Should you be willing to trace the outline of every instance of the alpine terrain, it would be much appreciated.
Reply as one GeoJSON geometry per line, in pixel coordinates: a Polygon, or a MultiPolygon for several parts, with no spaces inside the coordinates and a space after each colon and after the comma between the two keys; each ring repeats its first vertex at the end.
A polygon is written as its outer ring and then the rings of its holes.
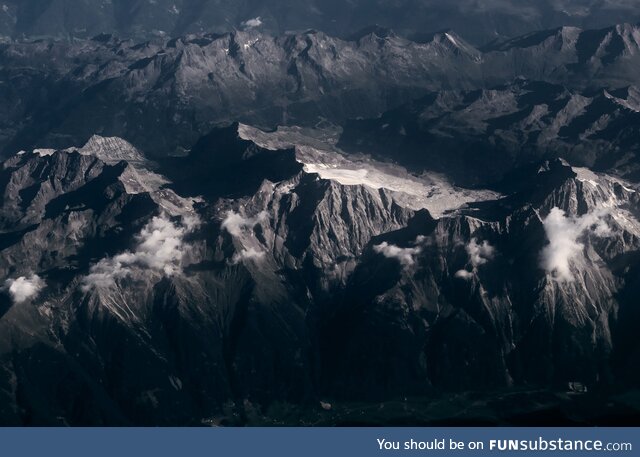
{"type": "Polygon", "coordinates": [[[160,1],[6,1],[0,10],[0,208],[0,424],[40,426],[365,425],[636,425],[640,422],[640,312],[637,299],[640,289],[640,29],[637,9],[628,1],[526,1],[505,9],[502,2],[374,2],[160,1]]]}

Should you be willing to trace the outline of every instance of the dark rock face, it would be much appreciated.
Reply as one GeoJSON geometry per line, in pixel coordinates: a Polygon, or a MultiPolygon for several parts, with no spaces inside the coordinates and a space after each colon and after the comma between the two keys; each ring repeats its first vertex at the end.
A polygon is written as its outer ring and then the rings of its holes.
{"type": "Polygon", "coordinates": [[[110,245],[121,243],[140,229],[139,220],[153,212],[153,202],[144,194],[128,195],[119,179],[127,166],[124,162],[113,166],[107,166],[96,158],[75,153],[58,153],[47,156],[32,154],[18,155],[4,163],[2,172],[3,192],[2,216],[3,276],[7,276],[17,271],[34,270],[65,270],[72,266],[86,265],[92,257],[107,254],[110,245]]]}
{"type": "Polygon", "coordinates": [[[428,95],[421,99],[386,113],[377,119],[348,121],[339,145],[349,151],[368,151],[404,164],[409,168],[419,170],[430,169],[444,173],[467,185],[484,185],[501,180],[504,175],[519,166],[549,157],[562,157],[577,165],[586,166],[598,171],[611,172],[633,179],[637,178],[638,123],[637,89],[633,87],[617,90],[574,91],[559,85],[520,79],[509,85],[474,91],[444,91],[428,95]]]}

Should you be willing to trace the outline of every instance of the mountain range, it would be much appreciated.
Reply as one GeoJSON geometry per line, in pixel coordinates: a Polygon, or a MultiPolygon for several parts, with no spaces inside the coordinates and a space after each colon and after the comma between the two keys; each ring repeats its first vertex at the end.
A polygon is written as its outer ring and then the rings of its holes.
{"type": "Polygon", "coordinates": [[[513,82],[518,78],[564,85],[568,90],[617,90],[639,85],[637,69],[640,52],[640,30],[635,26],[621,25],[593,32],[568,27],[529,35],[480,51],[452,32],[437,33],[427,42],[410,42],[386,30],[377,29],[349,42],[317,32],[270,37],[254,31],[217,35],[197,35],[137,44],[107,36],[72,43],[48,41],[8,44],[0,47],[0,92],[3,102],[1,112],[0,151],[8,155],[20,150],[47,147],[61,148],[83,144],[94,134],[123,137],[152,156],[181,155],[213,127],[239,121],[273,130],[278,125],[314,126],[324,123],[340,124],[349,119],[374,116],[436,91],[490,89],[513,82]]]}
{"type": "Polygon", "coordinates": [[[378,0],[327,1],[211,0],[13,0],[4,0],[0,8],[0,33],[9,39],[40,38],[86,38],[102,33],[116,33],[121,37],[141,40],[157,37],[175,37],[190,33],[224,33],[236,30],[258,28],[273,34],[311,29],[316,29],[345,38],[372,24],[396,30],[404,36],[420,38],[426,33],[432,33],[447,28],[465,30],[473,43],[480,45],[527,33],[566,25],[590,28],[599,28],[615,23],[640,21],[640,15],[633,0],[522,0],[517,2],[461,0],[444,3],[433,0],[378,0]]]}
{"type": "MultiPolygon", "coordinates": [[[[562,159],[542,160],[534,166],[515,167],[495,189],[471,190],[453,186],[441,174],[413,176],[396,164],[347,155],[297,129],[266,132],[237,124],[207,134],[186,156],[156,163],[140,159],[140,152],[124,140],[95,137],[82,149],[40,150],[18,154],[3,163],[2,248],[2,271],[6,279],[2,308],[2,422],[9,424],[136,424],[159,425],[285,420],[277,405],[313,405],[427,396],[446,391],[482,391],[527,386],[561,387],[574,382],[606,390],[637,382],[637,345],[632,343],[637,250],[640,244],[639,198],[635,183],[570,165],[562,159]]],[[[599,423],[630,415],[628,404],[621,400],[591,417],[556,417],[560,423],[599,423]]],[[[499,409],[476,420],[504,424],[517,420],[499,409]]],[[[317,421],[333,414],[316,405],[317,421]]]]}
{"type": "MultiPolygon", "coordinates": [[[[330,17],[331,3],[296,2],[285,15],[256,1],[219,7],[226,15],[204,20],[214,2],[86,2],[73,10],[78,19],[105,25],[106,34],[62,40],[50,38],[84,28],[65,1],[5,3],[9,36],[28,30],[31,38],[9,40],[0,46],[0,419],[2,425],[136,425],[159,426],[240,425],[634,425],[638,423],[637,287],[640,271],[639,79],[640,28],[627,24],[585,30],[566,23],[590,24],[600,12],[630,11],[626,2],[523,2],[500,13],[526,21],[532,29],[557,20],[563,27],[516,36],[504,30],[521,28],[503,18],[491,41],[486,23],[468,29],[470,42],[450,30],[406,38],[413,24],[428,24],[422,16],[400,20],[402,35],[378,26],[347,37],[340,33],[381,13],[352,1],[340,24],[319,23],[342,38],[314,30],[285,32],[308,17],[330,17]],[[199,31],[199,21],[211,28],[234,22],[238,30],[199,31]],[[348,14],[367,10],[357,21],[348,14]]],[[[462,1],[456,11],[476,11],[480,20],[504,3],[462,1]]],[[[417,1],[429,15],[449,14],[450,8],[417,1]]]]}

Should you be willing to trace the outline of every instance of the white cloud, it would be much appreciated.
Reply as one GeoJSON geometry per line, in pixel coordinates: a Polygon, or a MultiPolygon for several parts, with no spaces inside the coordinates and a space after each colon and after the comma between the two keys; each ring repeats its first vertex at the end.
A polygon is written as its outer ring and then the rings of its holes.
{"type": "MultiPolygon", "coordinates": [[[[245,235],[247,235],[258,225],[269,220],[269,216],[267,212],[263,211],[253,217],[246,217],[233,211],[229,211],[226,217],[221,224],[221,228],[225,230],[235,238],[241,238],[245,235]]],[[[245,261],[260,261],[267,253],[251,248],[243,249],[235,254],[229,262],[230,264],[235,265],[245,261]]]]}
{"type": "Polygon", "coordinates": [[[182,224],[186,229],[188,233],[190,233],[194,231],[200,226],[201,222],[200,218],[196,215],[194,214],[190,214],[192,215],[186,215],[182,216],[182,221],[181,219],[182,224]]]}
{"type": "Polygon", "coordinates": [[[34,274],[28,278],[23,276],[16,279],[9,279],[5,281],[5,288],[9,293],[15,303],[22,303],[32,298],[35,298],[45,286],[45,282],[38,275],[34,274]]]}
{"type": "Polygon", "coordinates": [[[541,267],[560,281],[572,281],[574,277],[571,269],[571,264],[583,255],[585,245],[579,241],[586,233],[590,232],[599,237],[604,237],[610,234],[611,230],[604,219],[606,212],[600,211],[595,211],[579,217],[568,217],[564,211],[559,208],[553,208],[549,214],[543,221],[544,227],[549,243],[543,250],[541,254],[541,267]]]}
{"type": "Polygon", "coordinates": [[[489,242],[485,240],[480,244],[476,238],[473,238],[465,248],[469,257],[469,264],[473,271],[469,271],[465,269],[456,272],[455,277],[461,278],[469,281],[477,271],[479,266],[483,265],[494,258],[495,254],[495,248],[489,244],[489,242]]]}
{"type": "Polygon", "coordinates": [[[494,258],[495,248],[489,244],[486,240],[479,244],[477,239],[473,238],[467,246],[466,250],[469,255],[470,262],[473,267],[476,268],[481,265],[483,265],[494,258]]]}
{"type": "Polygon", "coordinates": [[[245,217],[240,214],[233,211],[229,211],[224,221],[222,222],[221,227],[235,237],[240,237],[245,232],[252,229],[257,225],[269,219],[268,213],[265,210],[254,217],[245,217]]]}
{"type": "Polygon", "coordinates": [[[260,17],[256,17],[243,22],[241,24],[243,28],[247,29],[260,27],[263,23],[260,17]]]}
{"type": "Polygon", "coordinates": [[[470,280],[474,277],[474,273],[464,269],[457,272],[456,271],[455,277],[460,278],[466,280],[470,280]]]}
{"type": "Polygon", "coordinates": [[[154,218],[145,226],[136,238],[138,244],[133,252],[127,251],[114,257],[104,259],[92,267],[89,275],[83,279],[83,290],[87,291],[94,287],[110,287],[114,285],[116,280],[124,278],[130,275],[136,267],[151,270],[166,276],[173,276],[181,271],[184,248],[184,236],[195,228],[200,223],[195,216],[184,217],[181,225],[176,225],[164,215],[154,218]]]}
{"type": "Polygon", "coordinates": [[[403,248],[384,242],[379,245],[374,246],[373,248],[376,253],[381,254],[386,258],[395,259],[405,268],[408,268],[414,265],[416,256],[420,254],[422,250],[420,247],[408,248],[403,248]]]}
{"type": "Polygon", "coordinates": [[[244,249],[234,255],[231,261],[231,264],[236,265],[246,260],[249,261],[258,261],[264,258],[266,254],[265,252],[257,250],[253,248],[244,249]]]}

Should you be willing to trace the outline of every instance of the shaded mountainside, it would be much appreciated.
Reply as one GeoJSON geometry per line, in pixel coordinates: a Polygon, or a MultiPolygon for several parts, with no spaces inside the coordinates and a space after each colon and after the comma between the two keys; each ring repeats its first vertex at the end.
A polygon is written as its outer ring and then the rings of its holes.
{"type": "Polygon", "coordinates": [[[636,69],[640,60],[639,27],[624,24],[597,31],[565,27],[477,49],[451,31],[435,33],[420,41],[410,41],[377,27],[346,40],[313,31],[273,36],[252,29],[223,34],[198,34],[138,43],[103,35],[91,39],[66,42],[45,40],[6,44],[0,48],[0,99],[0,149],[5,157],[16,152],[41,147],[63,148],[84,143],[94,134],[122,137],[151,156],[182,155],[216,125],[239,121],[268,128],[284,125],[312,126],[343,122],[349,118],[372,117],[438,90],[486,90],[521,78],[565,85],[571,92],[605,88],[611,92],[640,84],[636,69]]]}
{"type": "Polygon", "coordinates": [[[498,181],[515,166],[519,166],[549,157],[564,158],[574,164],[616,174],[638,180],[638,154],[640,147],[638,125],[638,88],[631,86],[616,90],[597,89],[582,91],[572,90],[560,85],[519,79],[510,84],[489,89],[470,91],[443,91],[431,94],[374,119],[354,120],[346,122],[339,144],[345,150],[370,152],[381,158],[397,161],[412,169],[419,170],[428,169],[445,173],[462,184],[484,185],[498,181]]]}
{"type": "MultiPolygon", "coordinates": [[[[478,202],[449,197],[449,210],[434,215],[401,197],[388,164],[371,161],[359,163],[368,169],[346,182],[313,169],[341,160],[339,150],[311,148],[298,131],[263,132],[236,123],[205,135],[185,158],[153,164],[122,139],[95,137],[81,150],[25,152],[5,160],[0,175],[3,202],[0,212],[0,270],[7,279],[1,296],[0,339],[0,419],[4,424],[135,425],[181,425],[207,423],[305,422],[291,417],[287,405],[301,405],[327,419],[332,413],[326,402],[381,402],[448,391],[523,388],[566,388],[567,382],[582,383],[598,391],[638,384],[637,353],[632,324],[621,319],[633,314],[640,232],[640,199],[633,184],[553,159],[506,174],[499,194],[484,193],[478,202]]],[[[494,423],[515,421],[504,412],[485,420],[494,423]]],[[[443,410],[439,413],[419,421],[454,420],[443,410]]],[[[466,192],[451,186],[451,194],[466,192]]]]}

